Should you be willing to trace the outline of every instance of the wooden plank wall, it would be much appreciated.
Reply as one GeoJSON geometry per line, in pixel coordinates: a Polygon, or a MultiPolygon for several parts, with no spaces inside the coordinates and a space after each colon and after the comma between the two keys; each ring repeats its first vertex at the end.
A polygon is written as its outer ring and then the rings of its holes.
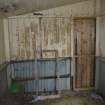
{"type": "Polygon", "coordinates": [[[76,80],[75,82],[76,88],[86,88],[93,87],[94,85],[94,73],[95,67],[94,69],[95,61],[95,20],[93,19],[75,19],[74,22],[74,27],[75,43],[75,56],[77,57],[76,60],[76,75],[75,73],[76,80]]]}
{"type": "MultiPolygon", "coordinates": [[[[42,44],[42,48],[45,50],[49,49],[52,50],[57,50],[58,52],[58,57],[69,57],[71,53],[71,47],[70,49],[71,43],[71,19],[69,18],[42,18],[41,26],[42,28],[42,37],[43,35],[42,44]]],[[[52,58],[54,57],[54,53],[50,53],[48,52],[43,54],[44,58],[49,58],[53,57],[52,58]]]]}
{"type": "Polygon", "coordinates": [[[39,44],[39,19],[37,18],[33,19],[25,18],[18,18],[14,19],[9,19],[9,35],[10,39],[9,37],[10,41],[10,54],[11,60],[17,60],[32,59],[33,59],[35,55],[34,51],[35,52],[36,47],[37,47],[41,46],[39,44]]]}
{"type": "MultiPolygon", "coordinates": [[[[37,58],[40,58],[41,56],[41,51],[44,50],[57,50],[58,52],[58,57],[69,57],[71,52],[70,48],[71,32],[71,19],[69,18],[51,18],[47,17],[43,18],[26,18],[28,17],[24,18],[9,19],[9,27],[10,43],[11,59],[19,60],[30,59],[34,59],[36,56],[36,52],[37,54],[37,58]]],[[[45,52],[47,53],[43,53],[43,57],[46,58],[53,58],[55,57],[54,52],[45,52]]]]}
{"type": "Polygon", "coordinates": [[[39,58],[43,57],[44,58],[54,58],[55,56],[55,52],[53,51],[57,50],[58,52],[58,57],[70,57],[72,52],[73,51],[75,51],[74,52],[73,56],[76,57],[76,63],[75,68],[76,66],[75,80],[75,84],[76,88],[84,88],[93,87],[94,85],[95,79],[94,81],[95,75],[94,67],[95,63],[95,19],[89,18],[82,18],[74,19],[73,25],[72,22],[73,20],[69,18],[59,17],[43,17],[31,18],[25,17],[27,18],[22,18],[10,19],[9,22],[9,26],[10,44],[10,48],[11,60],[26,60],[37,58],[35,57],[39,58]],[[74,44],[74,48],[71,51],[71,46],[72,42],[74,44]],[[50,50],[50,52],[43,52],[42,54],[42,50],[50,50]],[[74,32],[72,33],[71,28],[73,28],[74,26],[74,32]],[[73,33],[73,38],[72,38],[71,37],[71,33],[72,35],[73,33]],[[72,40],[73,39],[74,39],[74,41],[72,40]]]}

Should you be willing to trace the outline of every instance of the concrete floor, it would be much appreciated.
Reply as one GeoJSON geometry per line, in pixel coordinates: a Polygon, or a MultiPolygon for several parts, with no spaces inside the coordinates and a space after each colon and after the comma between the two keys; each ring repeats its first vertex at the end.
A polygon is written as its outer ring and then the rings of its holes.
{"type": "Polygon", "coordinates": [[[100,101],[97,101],[91,98],[85,97],[81,96],[83,97],[79,96],[72,96],[70,97],[64,97],[60,99],[56,100],[50,100],[39,102],[34,103],[33,105],[105,105],[105,103],[100,101]]]}
{"type": "Polygon", "coordinates": [[[10,94],[6,94],[4,97],[0,98],[0,105],[105,105],[104,99],[102,102],[102,100],[98,100],[90,96],[92,95],[88,94],[84,94],[78,93],[80,94],[66,95],[62,95],[61,98],[57,99],[46,100],[44,101],[40,101],[32,103],[29,103],[32,101],[32,97],[28,97],[24,96],[24,97],[20,95],[19,96],[15,96],[10,94]]]}
{"type": "Polygon", "coordinates": [[[105,105],[105,103],[104,99],[102,100],[101,100],[98,98],[92,97],[92,93],[75,93],[77,94],[73,94],[61,96],[61,98],[59,99],[50,100],[42,101],[37,102],[32,105],[105,105]]]}

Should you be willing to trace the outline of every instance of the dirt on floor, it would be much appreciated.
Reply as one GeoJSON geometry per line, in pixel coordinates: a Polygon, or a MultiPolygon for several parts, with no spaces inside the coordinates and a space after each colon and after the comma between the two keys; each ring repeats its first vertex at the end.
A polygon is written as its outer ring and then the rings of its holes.
{"type": "Polygon", "coordinates": [[[86,98],[87,97],[80,97],[76,96],[78,97],[74,96],[76,97],[72,96],[74,97],[64,97],[58,100],[54,100],[40,101],[33,104],[34,105],[105,105],[105,103],[101,102],[98,102],[94,100],[86,98]]]}
{"type": "Polygon", "coordinates": [[[28,97],[22,94],[17,95],[9,93],[7,93],[2,97],[0,97],[0,105],[30,105],[29,102],[31,100],[33,99],[28,99],[31,97],[28,97]]]}
{"type": "Polygon", "coordinates": [[[0,105],[105,105],[105,104],[104,100],[93,97],[91,95],[87,94],[83,94],[79,93],[80,94],[70,95],[61,95],[61,98],[57,99],[53,99],[49,100],[39,101],[31,103],[33,99],[32,100],[32,96],[20,95],[18,95],[6,94],[4,97],[0,98],[0,105]]]}

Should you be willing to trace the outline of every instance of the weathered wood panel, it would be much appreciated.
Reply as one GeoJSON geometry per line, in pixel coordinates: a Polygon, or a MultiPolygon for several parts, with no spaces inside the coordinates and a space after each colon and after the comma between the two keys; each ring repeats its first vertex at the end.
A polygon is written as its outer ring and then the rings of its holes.
{"type": "MultiPolygon", "coordinates": [[[[16,59],[18,60],[31,59],[35,58],[36,54],[36,49],[39,48],[40,48],[40,42],[39,38],[40,40],[39,31],[39,19],[37,18],[32,19],[28,18],[17,18],[15,19],[10,19],[9,22],[9,28],[10,44],[10,50],[11,58],[12,60],[16,60],[16,59]]],[[[37,52],[37,56],[39,56],[38,54],[37,52]]]]}
{"type": "MultiPolygon", "coordinates": [[[[42,48],[45,50],[57,50],[58,52],[58,57],[69,57],[71,53],[71,47],[70,49],[71,44],[70,46],[71,42],[71,19],[69,18],[43,18],[41,22],[42,36],[43,36],[42,41],[42,48]]],[[[55,56],[53,51],[52,53],[50,52],[46,52],[48,53],[44,53],[43,56],[43,57],[48,58],[54,57],[55,56]]]]}
{"type": "Polygon", "coordinates": [[[95,49],[95,20],[93,19],[75,19],[74,22],[74,27],[75,43],[75,56],[77,56],[76,61],[76,80],[75,82],[76,88],[85,88],[94,86],[94,67],[95,61],[94,63],[95,49]]]}
{"type": "Polygon", "coordinates": [[[19,18],[9,19],[9,26],[10,44],[10,51],[11,59],[14,60],[19,60],[30,59],[39,58],[42,56],[45,58],[54,58],[55,56],[55,52],[51,50],[55,50],[58,51],[58,57],[69,57],[71,52],[70,44],[71,36],[70,38],[71,32],[71,23],[70,18],[35,18],[31,18],[25,17],[27,18],[19,18]],[[42,50],[50,50],[50,52],[42,52],[42,50]]]}

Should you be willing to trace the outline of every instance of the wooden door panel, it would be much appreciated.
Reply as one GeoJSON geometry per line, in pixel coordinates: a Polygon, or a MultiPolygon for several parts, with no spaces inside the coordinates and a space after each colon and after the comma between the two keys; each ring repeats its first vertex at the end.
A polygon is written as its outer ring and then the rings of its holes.
{"type": "Polygon", "coordinates": [[[94,58],[95,54],[95,20],[93,19],[75,19],[74,22],[74,42],[75,48],[73,49],[75,49],[74,53],[76,57],[77,55],[76,62],[76,76],[75,74],[76,79],[75,84],[76,88],[82,88],[93,87],[94,85],[94,68],[95,62],[94,58]]]}

